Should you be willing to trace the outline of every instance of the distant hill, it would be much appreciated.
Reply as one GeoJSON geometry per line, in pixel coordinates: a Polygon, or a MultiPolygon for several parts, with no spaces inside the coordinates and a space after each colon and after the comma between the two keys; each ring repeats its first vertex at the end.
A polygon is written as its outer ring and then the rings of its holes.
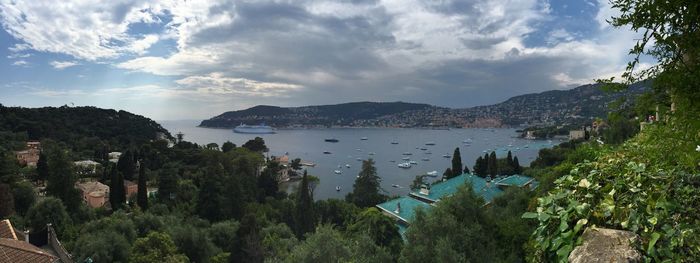
{"type": "Polygon", "coordinates": [[[585,122],[597,117],[605,117],[611,103],[621,98],[632,98],[648,90],[648,83],[638,83],[621,92],[604,92],[599,84],[584,85],[568,90],[555,90],[532,94],[516,96],[497,104],[467,108],[452,109],[424,104],[397,102],[361,102],[332,105],[297,107],[288,108],[272,106],[257,106],[244,110],[227,112],[213,118],[201,122],[200,126],[230,128],[242,123],[251,124],[265,123],[277,127],[322,125],[329,126],[334,125],[357,126],[398,127],[510,127],[525,124],[567,124],[585,122]]]}
{"type": "Polygon", "coordinates": [[[354,102],[341,104],[329,105],[294,107],[282,107],[262,105],[243,110],[227,112],[207,120],[202,121],[200,126],[205,127],[223,127],[227,128],[234,127],[242,123],[249,124],[254,124],[265,123],[269,125],[279,127],[284,126],[303,125],[307,126],[312,125],[353,125],[358,121],[375,119],[383,116],[392,115],[409,111],[420,111],[437,107],[426,104],[421,104],[398,102],[354,102]]]}
{"type": "Polygon", "coordinates": [[[17,107],[5,107],[0,104],[0,132],[26,133],[29,140],[37,140],[50,139],[75,144],[79,141],[84,141],[90,138],[95,138],[109,143],[117,149],[131,145],[137,145],[158,138],[172,139],[171,134],[159,124],[148,118],[127,112],[93,107],[70,107],[66,106],[58,107],[29,108],[17,107]]]}

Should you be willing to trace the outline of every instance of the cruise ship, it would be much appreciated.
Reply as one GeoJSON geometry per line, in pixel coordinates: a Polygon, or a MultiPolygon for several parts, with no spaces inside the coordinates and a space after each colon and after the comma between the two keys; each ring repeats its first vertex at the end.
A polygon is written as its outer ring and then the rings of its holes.
{"type": "Polygon", "coordinates": [[[268,126],[264,124],[256,125],[251,125],[241,124],[236,127],[232,130],[236,133],[249,134],[271,134],[275,133],[275,132],[272,127],[268,126]]]}

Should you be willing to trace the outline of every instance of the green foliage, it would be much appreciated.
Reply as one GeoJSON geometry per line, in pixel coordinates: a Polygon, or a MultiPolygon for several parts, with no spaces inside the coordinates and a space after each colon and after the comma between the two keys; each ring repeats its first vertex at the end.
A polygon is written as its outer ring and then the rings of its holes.
{"type": "Polygon", "coordinates": [[[386,200],[387,196],[381,193],[382,190],[380,184],[381,179],[377,174],[376,168],[372,159],[369,159],[364,161],[360,172],[353,185],[353,191],[347,194],[346,201],[351,202],[359,207],[371,207],[386,200]]]}
{"type": "Polygon", "coordinates": [[[361,236],[357,239],[353,239],[345,237],[341,233],[330,226],[323,225],[318,227],[314,233],[306,237],[305,241],[294,248],[290,255],[284,262],[311,262],[315,263],[332,262],[386,262],[391,261],[391,257],[387,251],[377,246],[366,236],[361,236]]]}
{"type": "Polygon", "coordinates": [[[74,211],[82,204],[79,191],[74,186],[77,180],[77,177],[73,171],[72,163],[65,151],[60,149],[51,149],[49,153],[47,154],[49,171],[46,189],[47,195],[55,196],[61,200],[69,210],[74,211]]]}
{"type": "Polygon", "coordinates": [[[209,237],[204,229],[197,228],[190,225],[183,224],[172,229],[170,233],[174,242],[179,249],[183,253],[193,262],[199,262],[208,263],[211,258],[222,251],[218,248],[217,248],[209,237]]]}
{"type": "Polygon", "coordinates": [[[14,185],[12,191],[13,191],[13,195],[15,212],[20,215],[24,216],[30,207],[35,203],[37,198],[36,194],[33,189],[33,186],[28,182],[21,182],[14,185]]]}
{"type": "Polygon", "coordinates": [[[41,180],[42,181],[47,180],[47,179],[49,175],[49,170],[46,153],[42,152],[41,152],[39,156],[39,160],[38,160],[36,169],[37,173],[37,180],[41,180]]]}
{"type": "Polygon", "coordinates": [[[698,175],[700,152],[694,151],[695,143],[682,137],[687,133],[670,127],[658,126],[649,126],[648,130],[617,148],[606,151],[593,161],[585,161],[574,166],[569,173],[555,181],[556,186],[549,194],[538,199],[538,207],[536,212],[525,213],[522,217],[537,219],[539,226],[533,236],[536,241],[535,257],[542,260],[564,260],[574,246],[581,242],[580,236],[586,226],[594,225],[632,231],[640,235],[642,239],[639,248],[650,261],[694,262],[700,259],[700,243],[695,236],[700,231],[698,215],[700,204],[700,179],[698,175]]]}
{"type": "Polygon", "coordinates": [[[242,147],[254,152],[266,152],[269,150],[265,144],[264,140],[260,137],[256,137],[252,140],[250,140],[243,144],[242,147]]]}
{"type": "Polygon", "coordinates": [[[487,171],[488,169],[488,173],[491,177],[495,177],[498,173],[498,165],[497,158],[495,152],[496,151],[492,151],[488,157],[488,166],[487,171]]]}
{"type": "Polygon", "coordinates": [[[222,152],[227,153],[225,152],[229,152],[237,147],[236,146],[234,143],[233,143],[229,141],[226,141],[222,146],[221,148],[222,152]]]}
{"type": "Polygon", "coordinates": [[[136,236],[134,224],[127,218],[126,214],[119,212],[110,217],[106,217],[95,221],[92,221],[82,226],[74,247],[73,253],[79,262],[81,262],[89,257],[95,262],[126,262],[129,256],[131,243],[135,240],[136,236]]]}
{"type": "Polygon", "coordinates": [[[15,203],[12,191],[9,185],[0,183],[0,218],[6,218],[15,213],[15,203]]]}
{"type": "Polygon", "coordinates": [[[313,197],[310,192],[308,181],[308,176],[305,170],[301,183],[298,190],[298,195],[297,202],[295,206],[295,216],[296,234],[298,238],[302,238],[305,233],[313,231],[315,224],[315,213],[313,205],[313,197]]]}
{"type": "Polygon", "coordinates": [[[318,220],[319,224],[331,225],[340,230],[345,230],[355,219],[361,210],[353,204],[340,199],[329,199],[325,200],[318,200],[315,205],[315,210],[318,216],[318,220]]]}
{"type": "Polygon", "coordinates": [[[299,242],[290,228],[285,224],[279,223],[281,224],[271,225],[262,229],[262,245],[264,249],[264,255],[266,259],[265,262],[279,262],[288,256],[299,242]]]}
{"type": "Polygon", "coordinates": [[[139,169],[138,185],[137,200],[137,205],[144,211],[148,209],[148,198],[147,194],[148,190],[147,187],[147,183],[148,177],[146,173],[146,167],[147,165],[144,160],[142,160],[139,169]]]}
{"type": "Polygon", "coordinates": [[[171,238],[166,233],[152,232],[147,236],[136,240],[131,248],[132,252],[129,258],[129,263],[154,263],[158,262],[171,263],[180,263],[189,262],[186,256],[180,254],[171,238]]]}
{"type": "Polygon", "coordinates": [[[126,193],[124,185],[124,178],[121,172],[117,170],[117,168],[113,166],[111,170],[109,199],[112,209],[116,211],[123,208],[125,204],[126,200],[126,193]]]}
{"type": "Polygon", "coordinates": [[[52,197],[47,197],[34,204],[27,212],[26,219],[28,225],[32,231],[41,231],[45,229],[47,224],[51,223],[58,234],[59,238],[66,236],[72,227],[72,221],[68,214],[64,205],[59,199],[52,197]]]}
{"type": "Polygon", "coordinates": [[[354,223],[348,229],[350,233],[362,236],[369,236],[377,246],[385,248],[395,257],[398,257],[402,247],[403,241],[401,236],[398,231],[398,228],[395,224],[394,220],[381,213],[378,209],[373,207],[374,208],[368,208],[359,215],[354,223]]]}

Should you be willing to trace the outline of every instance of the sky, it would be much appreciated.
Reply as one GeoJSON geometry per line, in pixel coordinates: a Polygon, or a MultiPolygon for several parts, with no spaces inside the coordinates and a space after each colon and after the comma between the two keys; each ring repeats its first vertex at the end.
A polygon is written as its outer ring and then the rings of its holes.
{"type": "Polygon", "coordinates": [[[319,105],[358,101],[406,101],[458,108],[497,103],[517,95],[556,89],[568,89],[579,85],[593,83],[594,79],[620,75],[630,58],[628,53],[639,34],[624,28],[614,28],[605,21],[615,14],[606,0],[436,0],[427,1],[401,0],[180,1],[170,0],[156,1],[120,0],[110,1],[0,0],[0,103],[6,106],[93,106],[126,110],[158,120],[199,119],[209,118],[226,111],[243,109],[260,104],[284,106],[319,105]]]}

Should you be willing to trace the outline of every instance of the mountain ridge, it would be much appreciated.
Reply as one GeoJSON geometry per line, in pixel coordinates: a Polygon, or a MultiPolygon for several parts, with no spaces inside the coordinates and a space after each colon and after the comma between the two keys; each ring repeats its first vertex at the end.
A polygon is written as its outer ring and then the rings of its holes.
{"type": "Polygon", "coordinates": [[[622,98],[632,98],[648,90],[649,82],[632,84],[628,89],[616,92],[603,91],[600,84],[588,84],[565,90],[551,90],[514,96],[500,103],[463,108],[450,108],[421,103],[393,102],[372,102],[366,101],[335,104],[294,107],[282,107],[266,105],[259,105],[244,110],[230,111],[201,122],[200,127],[231,128],[241,123],[250,124],[266,123],[278,127],[311,126],[352,126],[375,127],[510,127],[522,125],[557,124],[569,124],[573,122],[584,122],[599,117],[604,117],[611,103],[622,98]]]}

